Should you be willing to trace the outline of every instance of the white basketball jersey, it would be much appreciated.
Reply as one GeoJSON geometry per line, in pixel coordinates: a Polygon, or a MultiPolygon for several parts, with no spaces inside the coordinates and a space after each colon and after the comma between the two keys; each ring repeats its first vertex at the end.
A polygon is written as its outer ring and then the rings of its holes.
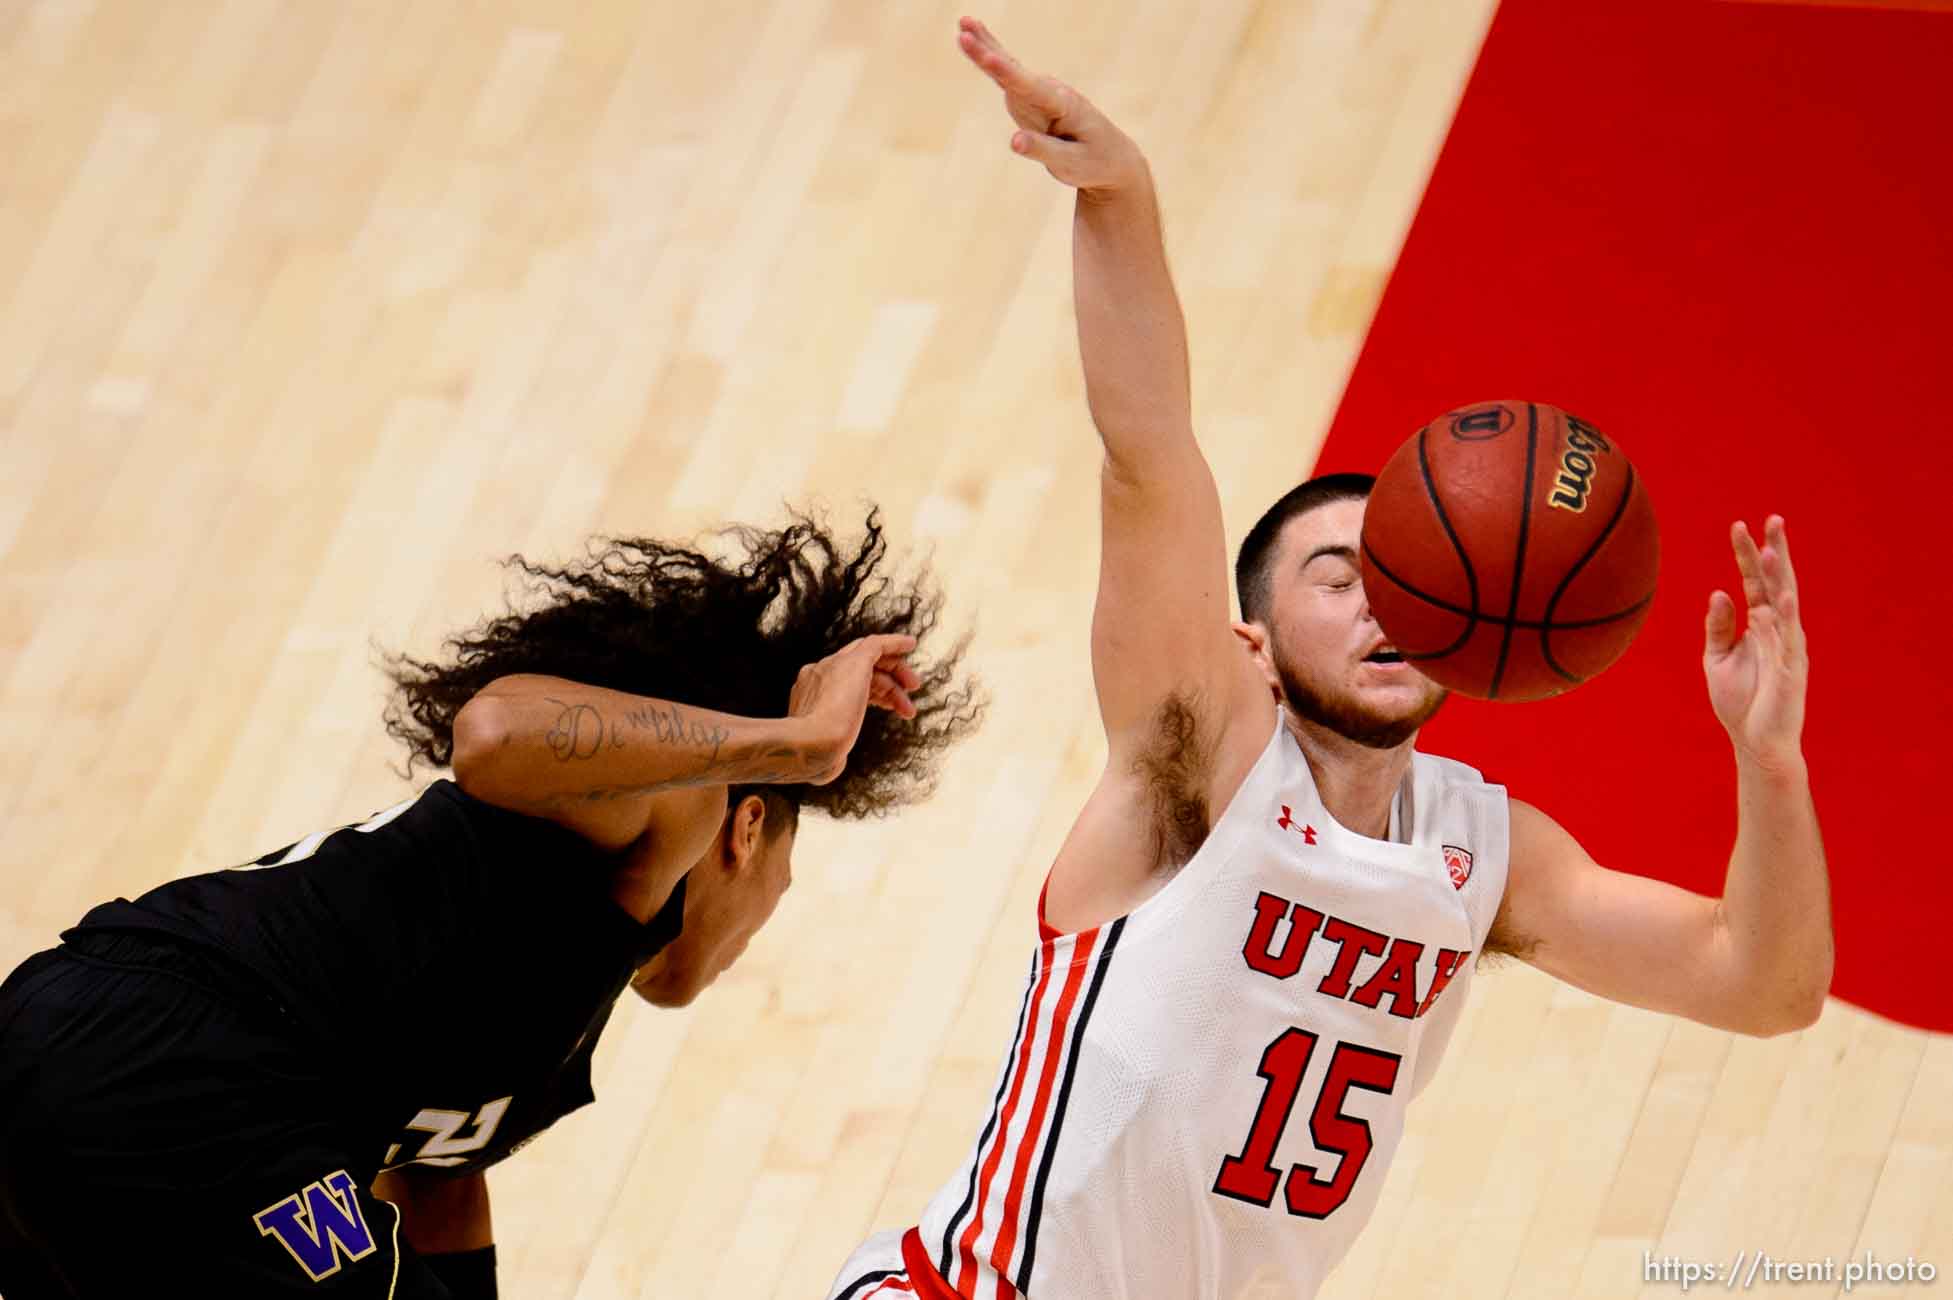
{"type": "Polygon", "coordinates": [[[1345,831],[1324,812],[1305,756],[1278,717],[1274,736],[1194,857],[1155,895],[1125,917],[1077,934],[1046,933],[1032,964],[1012,1044],[974,1151],[922,1215],[918,1232],[932,1262],[960,1296],[1065,1300],[1204,1300],[1313,1295],[1371,1213],[1402,1133],[1406,1104],[1428,1081],[1453,1029],[1505,884],[1509,833],[1505,792],[1462,764],[1418,753],[1393,808],[1391,842],[1345,831]]]}

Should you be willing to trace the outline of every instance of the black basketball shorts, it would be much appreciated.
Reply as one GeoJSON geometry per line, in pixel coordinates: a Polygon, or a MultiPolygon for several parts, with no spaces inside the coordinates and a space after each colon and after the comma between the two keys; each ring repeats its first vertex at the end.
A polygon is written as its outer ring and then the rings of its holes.
{"type": "Polygon", "coordinates": [[[449,1293],[400,1239],[398,1210],[369,1192],[376,1153],[365,1151],[347,1121],[360,1080],[333,1067],[280,1010],[219,958],[161,936],[76,931],[63,946],[31,956],[0,985],[0,1296],[12,1300],[176,1294],[218,1297],[309,1295],[397,1300],[446,1300],[449,1293]]]}

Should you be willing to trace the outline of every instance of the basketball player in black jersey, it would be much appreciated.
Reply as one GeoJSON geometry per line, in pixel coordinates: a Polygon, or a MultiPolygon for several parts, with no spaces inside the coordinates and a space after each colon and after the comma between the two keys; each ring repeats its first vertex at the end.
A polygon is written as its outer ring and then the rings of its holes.
{"type": "Polygon", "coordinates": [[[613,540],[567,568],[514,560],[541,600],[449,640],[443,662],[395,658],[388,726],[412,757],[455,774],[364,823],[314,835],[241,868],[194,876],[94,908],[51,949],[28,958],[0,987],[0,1293],[8,1300],[149,1295],[467,1298],[496,1294],[485,1170],[591,1096],[590,1054],[626,984],[657,1006],[685,1005],[737,958],[784,892],[800,807],[848,818],[880,812],[927,794],[938,754],[975,724],[980,707],[956,670],[961,648],[914,661],[941,604],[924,580],[887,575],[882,530],[871,512],[863,541],[850,548],[804,517],[777,531],[731,529],[736,560],[647,539],[613,540]]]}

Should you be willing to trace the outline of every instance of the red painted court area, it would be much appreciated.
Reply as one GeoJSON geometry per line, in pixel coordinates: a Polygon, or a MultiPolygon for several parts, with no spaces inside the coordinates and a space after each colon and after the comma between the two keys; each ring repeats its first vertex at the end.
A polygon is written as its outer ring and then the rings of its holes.
{"type": "Polygon", "coordinates": [[[1700,667],[1703,610],[1714,586],[1740,593],[1726,538],[1732,519],[1788,518],[1813,659],[1806,746],[1829,850],[1838,942],[1835,994],[1912,1025],[1953,1032],[1953,1005],[1942,991],[1944,927],[1953,910],[1952,734],[1953,599],[1948,593],[1953,550],[1953,427],[1947,390],[1953,367],[1953,17],[1942,4],[1876,7],[1695,0],[1504,0],[1320,458],[1318,470],[1376,469],[1401,440],[1438,412],[1485,398],[1530,398],[1563,406],[1614,436],[1644,473],[1662,527],[1663,573],[1651,619],[1633,650],[1603,677],[1559,700],[1514,706],[1454,700],[1423,744],[1465,758],[1565,823],[1605,863],[1718,894],[1735,830],[1733,760],[1705,696],[1700,667]]]}

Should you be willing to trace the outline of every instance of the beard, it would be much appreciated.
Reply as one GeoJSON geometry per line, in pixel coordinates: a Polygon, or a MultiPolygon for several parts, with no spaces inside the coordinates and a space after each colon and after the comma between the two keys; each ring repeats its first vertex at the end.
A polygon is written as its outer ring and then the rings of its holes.
{"type": "Polygon", "coordinates": [[[1275,657],[1275,664],[1282,686],[1285,705],[1298,716],[1362,746],[1379,750],[1395,748],[1408,740],[1439,711],[1450,692],[1438,688],[1408,714],[1397,716],[1380,713],[1348,698],[1336,698],[1307,682],[1284,657],[1275,657]]]}

